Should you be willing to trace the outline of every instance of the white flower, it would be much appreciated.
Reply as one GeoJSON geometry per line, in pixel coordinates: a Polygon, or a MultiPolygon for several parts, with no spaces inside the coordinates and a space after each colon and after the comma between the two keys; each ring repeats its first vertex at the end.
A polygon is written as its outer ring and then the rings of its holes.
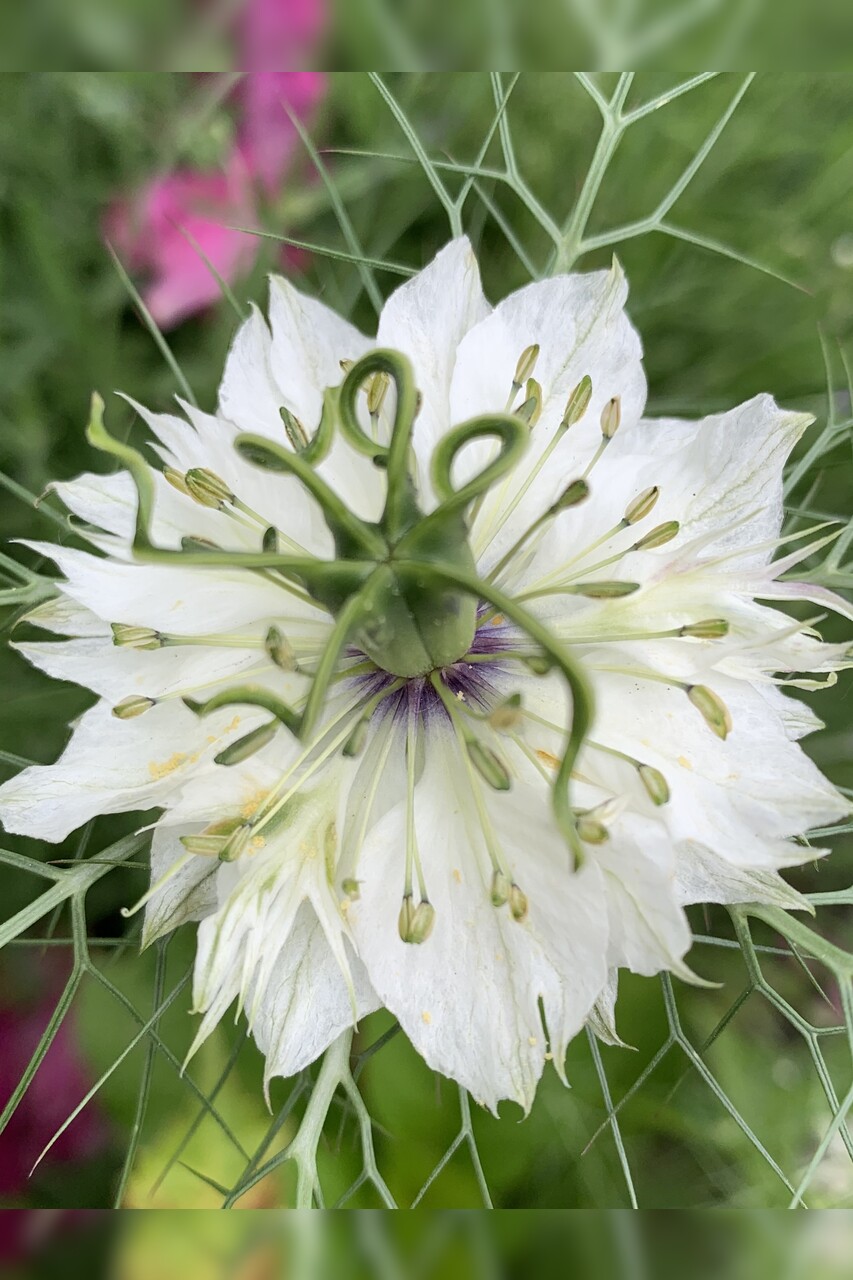
{"type": "Polygon", "coordinates": [[[0,790],[6,829],[56,842],[97,813],[158,808],[144,936],[148,941],[188,919],[200,921],[195,983],[200,1043],[236,999],[243,1005],[272,1077],[297,1072],[366,1012],[386,1005],[430,1065],[456,1079],[491,1109],[506,1097],[529,1107],[547,1056],[561,1074],[567,1043],[587,1021],[612,1038],[616,970],[683,973],[691,939],[684,904],[752,900],[799,905],[777,871],[817,855],[794,838],[850,808],[796,744],[820,722],[781,689],[791,672],[834,673],[847,652],[760,601],[805,598],[851,613],[830,593],[782,577],[813,544],[778,560],[783,462],[809,419],[779,409],[767,395],[701,422],[643,420],[645,389],[639,341],[623,310],[627,290],[620,270],[542,280],[489,307],[468,241],[457,240],[387,301],[375,343],[279,278],[271,282],[270,330],[257,312],[241,327],[229,356],[215,416],[184,406],[186,419],[139,410],[157,439],[165,476],[107,438],[96,417],[92,440],[122,456],[132,470],[55,486],[98,554],[38,543],[65,574],[58,597],[32,612],[30,621],[67,639],[19,646],[35,665],[98,694],[55,766],[28,768],[0,790]],[[404,355],[375,357],[348,377],[339,403],[342,370],[377,347],[404,355]],[[405,444],[419,390],[411,459],[405,444]],[[380,529],[386,487],[395,495],[380,529]],[[138,484],[143,511],[134,543],[138,484]],[[577,757],[575,738],[594,720],[577,757]]]}

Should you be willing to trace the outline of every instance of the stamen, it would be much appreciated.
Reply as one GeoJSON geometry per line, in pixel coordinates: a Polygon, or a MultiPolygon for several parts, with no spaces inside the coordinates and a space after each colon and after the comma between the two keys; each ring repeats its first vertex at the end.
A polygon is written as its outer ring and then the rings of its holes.
{"type": "Polygon", "coordinates": [[[647,550],[664,545],[672,540],[678,535],[680,528],[680,523],[674,519],[656,527],[633,544],[630,550],[635,551],[647,550]]]}
{"type": "Polygon", "coordinates": [[[141,650],[154,650],[162,647],[162,638],[159,632],[149,628],[118,623],[110,623],[113,642],[118,647],[129,647],[141,650]]]}
{"type": "Polygon", "coordinates": [[[598,666],[597,669],[664,684],[684,691],[693,705],[699,710],[708,725],[719,738],[725,739],[732,728],[731,714],[722,699],[712,690],[706,686],[687,682],[643,668],[633,668],[608,665],[598,666]]]}
{"type": "Polygon", "coordinates": [[[517,922],[523,922],[527,917],[529,905],[526,894],[521,890],[517,884],[513,882],[511,885],[509,895],[509,905],[512,918],[517,922]]]}
{"type": "Polygon", "coordinates": [[[681,685],[685,690],[690,701],[700,712],[708,725],[719,738],[725,740],[732,727],[732,722],[730,712],[720,697],[705,685],[681,685]]]}
{"type": "Polygon", "coordinates": [[[273,663],[282,670],[289,672],[296,672],[299,668],[294,649],[292,645],[281,630],[273,624],[269,629],[264,640],[264,648],[273,663]]]}
{"type": "Polygon", "coordinates": [[[426,941],[432,931],[435,918],[435,911],[428,899],[417,846],[414,805],[418,717],[410,711],[408,719],[406,745],[407,780],[406,803],[406,847],[404,893],[398,923],[401,940],[409,944],[418,945],[426,941]],[[413,898],[413,869],[417,872],[420,895],[419,904],[415,904],[413,898]]]}
{"type": "Polygon", "coordinates": [[[272,741],[280,726],[279,721],[273,720],[253,730],[230,744],[214,757],[214,762],[219,765],[230,766],[240,763],[262,749],[272,741]]]}
{"type": "Polygon", "coordinates": [[[279,411],[287,438],[296,453],[301,453],[307,448],[310,442],[310,438],[304,426],[297,416],[285,407],[281,406],[279,411]]]}
{"type": "Polygon", "coordinates": [[[252,823],[244,822],[237,827],[227,839],[218,856],[220,862],[229,862],[237,860],[245,851],[252,833],[252,823]]]}
{"type": "Polygon", "coordinates": [[[591,379],[588,375],[584,375],[580,382],[575,386],[568,399],[560,425],[560,429],[567,430],[582,419],[590,403],[593,388],[591,379]]]}
{"type": "Polygon", "coordinates": [[[505,406],[505,412],[509,412],[521,388],[531,377],[540,353],[540,344],[532,344],[525,348],[518,360],[511,387],[510,393],[505,406]]]}
{"type": "Polygon", "coordinates": [[[520,417],[528,426],[532,430],[541,416],[543,400],[541,385],[532,378],[527,381],[526,392],[526,398],[522,404],[516,412],[516,416],[520,417]]]}
{"type": "Polygon", "coordinates": [[[526,530],[514,543],[487,577],[490,582],[496,580],[502,571],[514,560],[525,543],[546,523],[561,513],[583,502],[589,495],[589,487],[585,480],[580,479],[571,482],[553,504],[539,517],[526,530]]]}
{"type": "Polygon", "coordinates": [[[129,695],[112,708],[112,714],[122,720],[135,718],[143,714],[156,704],[156,699],[139,695],[129,695]]]}
{"type": "Polygon", "coordinates": [[[508,732],[516,727],[523,715],[522,704],[522,697],[520,693],[512,693],[488,713],[486,717],[490,726],[498,732],[503,733],[508,732]]]}
{"type": "Polygon", "coordinates": [[[647,764],[639,763],[637,767],[638,774],[652,803],[658,806],[664,806],[670,799],[670,790],[665,776],[655,767],[647,764]]]}
{"type": "Polygon", "coordinates": [[[120,915],[126,919],[131,917],[137,913],[188,863],[193,855],[189,851],[178,858],[157,881],[153,883],[143,895],[129,908],[120,908],[120,915]]]}
{"type": "MultiPolygon", "coordinates": [[[[506,477],[495,503],[492,517],[478,540],[481,552],[496,537],[523,499],[568,429],[583,417],[592,395],[592,381],[586,374],[569,396],[563,418],[549,443],[541,454],[512,499],[502,511],[503,505],[512,482],[512,473],[506,477]]],[[[470,525],[473,529],[481,504],[476,504],[471,514],[470,525]]]]}
{"type": "Polygon", "coordinates": [[[677,630],[677,635],[684,637],[689,637],[701,639],[715,639],[722,638],[728,635],[730,628],[729,622],[724,619],[705,619],[695,623],[686,624],[677,630]]]}
{"type": "Polygon", "coordinates": [[[641,492],[627,507],[624,516],[624,525],[631,525],[639,522],[648,515],[657,503],[660,493],[660,486],[654,485],[641,492]]]}
{"type": "Polygon", "coordinates": [[[586,582],[566,586],[563,590],[566,594],[574,594],[596,599],[609,599],[626,597],[639,590],[641,584],[633,582],[627,582],[619,580],[604,580],[597,582],[586,582]]]}
{"type": "Polygon", "coordinates": [[[164,478],[172,487],[185,496],[190,496],[190,490],[186,482],[184,474],[171,466],[165,466],[162,473],[164,478]]]}
{"type": "Polygon", "coordinates": [[[507,903],[509,899],[512,886],[510,879],[501,870],[494,870],[492,877],[490,895],[491,902],[494,907],[499,908],[507,903]]]}
{"type": "Polygon", "coordinates": [[[438,694],[465,747],[469,759],[483,780],[495,790],[504,791],[511,789],[511,778],[506,765],[497,754],[487,746],[460,721],[458,705],[445,685],[440,673],[432,672],[429,680],[438,694]]]}
{"type": "Polygon", "coordinates": [[[496,753],[482,743],[479,738],[466,734],[465,738],[467,751],[472,763],[482,778],[494,789],[500,791],[506,791],[510,789],[511,781],[509,773],[505,764],[496,753]]]}
{"type": "Polygon", "coordinates": [[[602,438],[599,446],[583,474],[585,480],[589,476],[617,431],[621,421],[621,399],[618,395],[610,399],[603,408],[600,419],[602,438]]]}

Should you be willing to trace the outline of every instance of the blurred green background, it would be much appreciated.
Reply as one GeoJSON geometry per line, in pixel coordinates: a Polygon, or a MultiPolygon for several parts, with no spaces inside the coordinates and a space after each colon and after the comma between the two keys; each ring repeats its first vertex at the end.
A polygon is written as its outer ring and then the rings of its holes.
{"type": "MultiPolygon", "coordinates": [[[[143,322],[102,241],[103,214],[117,195],[178,163],[217,166],[231,132],[228,103],[213,104],[198,77],[163,73],[50,72],[0,75],[0,471],[13,482],[0,503],[1,536],[74,539],[74,532],[28,500],[55,479],[102,467],[82,439],[92,389],[107,395],[113,430],[139,432],[129,408],[109,395],[117,388],[162,411],[177,390],[175,374],[143,322]]],[[[659,231],[635,236],[616,247],[631,283],[630,313],[644,338],[652,413],[701,415],[765,391],[819,418],[804,448],[820,435],[831,403],[842,425],[852,416],[842,357],[853,352],[853,80],[846,74],[760,73],[668,217],[679,232],[727,247],[725,253],[659,231]]],[[[739,1124],[683,1051],[658,980],[625,979],[619,1003],[621,1035],[634,1049],[603,1049],[601,1062],[614,1103],[625,1095],[669,1036],[672,1048],[618,1114],[638,1201],[647,1208],[723,1205],[757,1208],[785,1205],[791,1193],[752,1139],[762,1144],[795,1186],[831,1116],[824,1089],[848,1089],[851,1056],[843,1034],[804,1038],[759,991],[745,1000],[701,1059],[743,1121],[739,1124]]],[[[175,1070],[193,1035],[185,989],[160,1021],[154,1050],[143,1037],[110,1074],[92,1103],[106,1128],[96,1155],[72,1162],[48,1160],[6,1203],[80,1208],[111,1204],[120,1185],[125,1204],[196,1207],[217,1206],[246,1165],[233,1138],[250,1154],[264,1140],[273,1156],[293,1130],[286,1114],[274,1129],[262,1098],[260,1058],[226,1019],[190,1072],[202,1095],[214,1091],[218,1118],[203,1119],[152,1198],[150,1192],[199,1113],[199,1098],[175,1070]],[[119,1181],[129,1144],[139,1138],[132,1169],[119,1181]],[[144,1116],[138,1100],[148,1069],[153,1073],[144,1116]]],[[[610,1129],[597,1065],[583,1036],[569,1053],[570,1092],[548,1073],[528,1120],[508,1106],[501,1121],[476,1113],[472,1132],[495,1204],[505,1207],[616,1207],[629,1203],[626,1182],[610,1129]]],[[[310,128],[363,255],[418,268],[447,240],[448,219],[400,128],[368,75],[336,72],[310,128]]],[[[360,1083],[373,1118],[380,1168],[400,1203],[411,1204],[461,1132],[458,1091],[426,1070],[400,1035],[367,1061],[360,1083]]],[[[111,942],[126,931],[118,911],[143,890],[144,868],[106,875],[89,894],[87,926],[102,981],[85,976],[71,1017],[89,1082],[119,1060],[151,1012],[158,956],[111,942]]],[[[726,72],[638,121],[620,141],[591,214],[590,235],[643,218],[664,198],[722,115],[742,79],[726,72]]],[[[507,109],[519,165],[536,198],[559,224],[566,219],[589,171],[600,124],[596,105],[572,73],[523,74],[507,109]]],[[[386,81],[429,155],[448,164],[474,161],[496,115],[490,77],[480,73],[387,75],[386,81]]],[[[0,770],[56,758],[89,695],[37,674],[5,646],[0,654],[0,770]]],[[[494,301],[530,278],[511,242],[517,238],[537,271],[548,265],[548,238],[508,185],[487,174],[472,183],[462,220],[479,251],[487,293],[494,301]]],[[[325,184],[304,149],[257,229],[332,250],[352,252],[325,184]]],[[[716,989],[675,988],[684,1042],[698,1051],[749,983],[740,950],[697,943],[690,962],[716,989]]],[[[166,335],[175,359],[202,405],[210,408],[237,316],[225,300],[166,335]]],[[[5,1005],[51,1009],[68,969],[69,947],[35,945],[32,937],[5,952],[1,973],[5,1005]]],[[[791,515],[852,517],[850,431],[841,429],[794,490],[791,515]]],[[[304,250],[295,270],[301,285],[371,329],[376,317],[356,264],[304,250]]],[[[853,786],[850,678],[844,675],[831,693],[806,694],[828,725],[809,748],[838,784],[853,786]]],[[[811,1025],[838,1025],[837,990],[820,988],[796,959],[768,954],[761,959],[771,983],[811,1025]]],[[[352,1115],[335,1108],[322,1157],[330,1205],[356,1181],[363,1165],[352,1115]]],[[[425,1196],[425,1206],[465,1208],[482,1203],[466,1133],[425,1196]]],[[[7,837],[4,845],[37,858],[90,856],[135,827],[125,818],[103,819],[59,850],[7,837]]],[[[851,1161],[837,1139],[810,1185],[810,1205],[853,1205],[851,1161]]],[[[798,887],[829,892],[851,882],[850,839],[840,835],[832,861],[794,874],[798,887]]],[[[234,286],[238,304],[264,300],[264,273],[280,261],[281,244],[264,237],[254,270],[234,286]]],[[[167,992],[188,968],[194,946],[190,928],[173,938],[160,970],[167,992]]],[[[4,868],[3,915],[20,909],[40,888],[32,876],[4,868]]],[[[285,1167],[247,1194],[253,1206],[286,1205],[293,1180],[285,1167]]],[[[681,81],[669,73],[642,73],[631,86],[629,108],[650,101],[681,81]]],[[[845,907],[820,911],[820,932],[849,948],[853,940],[845,907]]],[[[695,916],[697,933],[733,938],[729,917],[717,911],[695,916]]],[[[361,1050],[389,1026],[380,1014],[362,1027],[361,1050]]],[[[605,245],[579,260],[582,270],[608,262],[613,249],[605,245]]],[[[56,940],[70,935],[66,914],[49,919],[56,940]]],[[[376,283],[386,295],[401,277],[377,269],[376,283]]],[[[502,165],[497,137],[482,162],[487,170],[502,165]]],[[[284,1106],[290,1086],[276,1082],[272,1116],[284,1106]]],[[[347,1203],[374,1206],[375,1194],[365,1185],[347,1203]]],[[[9,609],[0,623],[6,640],[22,611],[9,609]]],[[[452,193],[463,179],[449,168],[442,171],[452,193]]],[[[38,565],[32,552],[12,547],[21,563],[38,565]]],[[[602,74],[595,83],[609,94],[616,78],[602,74]]],[[[825,634],[840,639],[845,628],[829,622],[825,634]]]]}

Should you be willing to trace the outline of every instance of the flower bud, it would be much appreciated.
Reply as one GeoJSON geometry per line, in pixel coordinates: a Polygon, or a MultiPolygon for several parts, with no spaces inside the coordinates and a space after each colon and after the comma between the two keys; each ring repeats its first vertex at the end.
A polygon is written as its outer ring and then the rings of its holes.
{"type": "Polygon", "coordinates": [[[292,672],[297,670],[298,664],[292,646],[282,631],[274,625],[267,630],[264,642],[264,648],[268,656],[274,664],[284,671],[292,672]]]}
{"type": "Polygon", "coordinates": [[[569,428],[578,422],[584,415],[589,405],[592,394],[592,382],[589,375],[584,375],[580,382],[575,386],[568,399],[560,426],[564,430],[569,428]]]}
{"type": "Polygon", "coordinates": [[[655,485],[641,492],[625,509],[624,522],[629,525],[637,523],[648,515],[654,507],[659,497],[660,491],[659,487],[655,485]]]}
{"type": "Polygon", "coordinates": [[[720,697],[705,685],[688,685],[686,689],[687,695],[691,702],[700,712],[708,725],[717,736],[725,740],[732,727],[731,717],[727,707],[720,697]]]}
{"type": "Polygon", "coordinates": [[[112,708],[112,714],[119,719],[124,720],[135,718],[141,715],[154,706],[156,700],[149,697],[138,695],[129,695],[112,708]]]}
{"type": "Polygon", "coordinates": [[[490,898],[493,906],[498,908],[506,904],[510,897],[512,886],[510,880],[503,872],[496,870],[493,874],[491,883],[490,898]]]}
{"type": "Polygon", "coordinates": [[[477,738],[468,738],[466,745],[470,760],[481,776],[493,789],[500,791],[510,790],[510,776],[506,766],[499,756],[477,738]]]}
{"type": "Polygon", "coordinates": [[[189,496],[190,491],[183,473],[167,465],[163,470],[163,477],[170,485],[185,496],[189,496]]]}
{"type": "Polygon", "coordinates": [[[596,599],[607,599],[624,597],[634,593],[641,587],[638,583],[615,580],[603,580],[599,582],[578,583],[565,589],[570,593],[596,599]]]}
{"type": "Polygon", "coordinates": [[[600,420],[602,436],[607,440],[612,439],[619,427],[621,420],[621,400],[620,396],[613,396],[605,405],[602,411],[600,420]]]}
{"type": "Polygon", "coordinates": [[[551,507],[549,512],[556,514],[571,508],[584,501],[589,495],[590,489],[586,480],[581,478],[571,482],[551,507]]]}
{"type": "Polygon", "coordinates": [[[218,510],[226,503],[232,501],[234,496],[232,492],[222,479],[214,472],[206,468],[192,468],[186,472],[186,484],[191,497],[200,505],[218,510]]]}
{"type": "Polygon", "coordinates": [[[528,913],[528,900],[526,894],[513,882],[510,887],[509,900],[508,898],[510,912],[514,920],[521,923],[526,917],[528,913]]]}
{"type": "Polygon", "coordinates": [[[680,526],[679,521],[673,520],[658,525],[634,544],[632,550],[646,550],[664,545],[675,538],[679,534],[680,526]]]}
{"type": "Polygon", "coordinates": [[[497,705],[488,716],[488,722],[492,728],[499,732],[506,732],[516,727],[522,717],[521,703],[522,699],[520,693],[514,693],[497,705]]]}
{"type": "Polygon", "coordinates": [[[154,650],[162,647],[162,640],[159,632],[149,628],[116,623],[111,623],[111,628],[114,644],[118,647],[130,647],[142,650],[154,650]]]}
{"type": "Polygon", "coordinates": [[[296,453],[300,453],[309,445],[309,436],[300,420],[289,410],[282,405],[279,410],[288,440],[296,453]]]}
{"type": "Polygon", "coordinates": [[[540,346],[537,342],[525,348],[518,360],[513,381],[513,386],[517,390],[531,377],[540,353],[540,346]]]}
{"type": "Polygon", "coordinates": [[[231,743],[214,757],[214,762],[219,765],[230,766],[240,763],[268,745],[275,736],[279,727],[279,721],[273,720],[253,730],[231,743]]]}
{"type": "Polygon", "coordinates": [[[665,777],[656,767],[642,763],[638,767],[638,774],[649,797],[656,806],[662,806],[670,800],[670,790],[665,777]]]}
{"type": "Polygon", "coordinates": [[[686,624],[680,628],[678,635],[702,639],[716,639],[725,637],[729,632],[730,627],[727,620],[718,618],[702,620],[695,623],[686,624]]]}

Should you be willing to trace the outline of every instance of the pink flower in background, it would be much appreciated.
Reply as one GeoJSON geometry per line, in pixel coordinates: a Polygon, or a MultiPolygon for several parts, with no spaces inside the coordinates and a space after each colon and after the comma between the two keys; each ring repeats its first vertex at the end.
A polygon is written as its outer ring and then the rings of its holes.
{"type": "Polygon", "coordinates": [[[322,96],[326,83],[321,73],[301,71],[270,71],[267,67],[298,64],[318,41],[324,24],[324,0],[246,0],[235,33],[244,72],[233,94],[238,123],[236,143],[221,170],[203,171],[186,166],[151,181],[132,199],[121,199],[108,211],[104,232],[133,271],[148,277],[143,297],[156,323],[166,329],[219,300],[220,287],[205,258],[229,284],[248,272],[259,249],[257,238],[232,228],[258,224],[258,198],[275,196],[287,171],[299,136],[283,104],[301,118],[308,114],[322,96]]]}
{"type": "MultiPolygon", "coordinates": [[[[64,1020],[26,1092],[0,1138],[0,1203],[14,1201],[26,1194],[31,1168],[46,1145],[85,1095],[93,1081],[77,1044],[72,1014],[64,1020]]],[[[17,1086],[55,1008],[62,975],[52,969],[34,999],[23,1004],[4,1002],[0,1009],[0,1110],[17,1086]]],[[[49,1165],[89,1159],[103,1149],[108,1140],[107,1122],[95,1103],[85,1108],[53,1146],[46,1159],[49,1165]]],[[[8,989],[8,973],[4,973],[3,989],[8,989]]]]}

